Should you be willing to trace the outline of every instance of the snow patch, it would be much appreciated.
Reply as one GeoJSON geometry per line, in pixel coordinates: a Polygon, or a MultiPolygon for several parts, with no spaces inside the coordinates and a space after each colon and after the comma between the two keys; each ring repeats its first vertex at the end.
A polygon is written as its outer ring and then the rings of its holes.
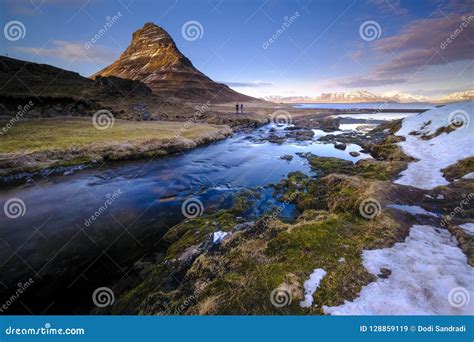
{"type": "Polygon", "coordinates": [[[229,233],[228,232],[218,231],[213,233],[213,243],[216,244],[220,243],[229,233]]]}
{"type": "Polygon", "coordinates": [[[395,209],[409,213],[413,215],[423,215],[437,217],[441,217],[441,215],[427,211],[426,210],[419,206],[408,205],[389,204],[387,207],[395,209]]]}
{"type": "Polygon", "coordinates": [[[463,176],[462,178],[465,179],[474,179],[474,172],[470,172],[472,173],[469,173],[463,176]]]}
{"type": "Polygon", "coordinates": [[[460,227],[467,233],[470,235],[474,235],[474,223],[468,223],[458,226],[460,227]]]}
{"type": "Polygon", "coordinates": [[[467,258],[457,245],[457,240],[446,230],[438,229],[431,226],[415,225],[410,229],[410,234],[403,243],[396,243],[393,247],[363,252],[363,265],[371,273],[375,275],[379,274],[381,268],[391,269],[391,275],[386,279],[380,279],[363,287],[359,297],[352,301],[345,301],[343,305],[333,307],[323,306],[325,314],[342,315],[472,315],[474,311],[474,268],[467,264],[467,258]],[[462,306],[457,305],[453,293],[459,289],[463,290],[465,300],[462,306]]]}
{"type": "Polygon", "coordinates": [[[319,286],[321,281],[323,278],[327,273],[324,269],[319,268],[314,270],[309,279],[304,283],[305,295],[305,300],[300,302],[300,306],[304,308],[311,307],[313,303],[313,296],[315,292],[319,286]]]}
{"type": "Polygon", "coordinates": [[[450,183],[443,177],[441,170],[461,160],[472,156],[472,146],[474,143],[474,102],[467,102],[448,105],[439,108],[435,108],[414,116],[408,117],[403,120],[401,129],[395,135],[404,136],[406,140],[398,143],[404,153],[418,160],[409,164],[407,169],[401,173],[401,177],[394,182],[396,183],[415,187],[417,188],[429,190],[437,186],[446,185],[450,183]],[[467,122],[464,126],[448,133],[443,133],[429,140],[424,140],[419,137],[422,135],[432,135],[440,128],[450,126],[449,115],[455,111],[465,113],[467,122]],[[409,134],[414,132],[418,135],[409,134]]]}

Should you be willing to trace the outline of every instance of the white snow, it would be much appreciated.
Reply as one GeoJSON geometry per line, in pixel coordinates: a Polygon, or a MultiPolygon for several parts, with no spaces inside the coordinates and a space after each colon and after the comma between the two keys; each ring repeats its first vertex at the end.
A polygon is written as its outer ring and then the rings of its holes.
{"type": "Polygon", "coordinates": [[[441,170],[461,160],[473,156],[474,132],[474,102],[457,103],[444,106],[439,108],[435,108],[414,116],[408,117],[403,120],[401,129],[395,135],[405,136],[405,141],[398,143],[406,154],[418,160],[409,164],[407,169],[401,173],[401,177],[394,182],[396,183],[406,185],[428,190],[441,185],[446,185],[450,183],[443,177],[441,170]],[[466,124],[462,127],[448,133],[443,133],[429,140],[424,140],[419,137],[423,134],[428,135],[434,134],[438,128],[447,127],[452,123],[449,122],[450,116],[454,112],[459,113],[454,117],[464,117],[466,124]],[[411,135],[410,132],[417,132],[421,135],[411,135]]]}
{"type": "Polygon", "coordinates": [[[474,223],[468,223],[458,226],[460,227],[467,233],[471,235],[474,235],[474,223]]]}
{"type": "Polygon", "coordinates": [[[378,113],[356,114],[339,114],[332,117],[344,118],[348,118],[366,120],[378,120],[387,121],[396,120],[416,115],[416,113],[384,113],[378,112],[378,113]]]}
{"type": "Polygon", "coordinates": [[[300,306],[304,308],[311,307],[313,303],[313,296],[319,285],[321,281],[326,274],[327,272],[323,269],[319,268],[314,270],[309,279],[304,283],[305,295],[305,300],[300,302],[300,306]]]}
{"type": "Polygon", "coordinates": [[[474,268],[468,265],[466,256],[457,245],[457,241],[447,230],[437,229],[431,226],[414,225],[410,230],[410,234],[403,243],[396,243],[393,247],[363,252],[363,265],[371,274],[378,275],[382,267],[392,270],[390,276],[385,279],[381,279],[364,286],[358,298],[351,302],[347,301],[342,305],[333,307],[322,306],[326,314],[341,315],[472,315],[474,311],[474,268]],[[458,304],[459,297],[464,300],[460,303],[465,305],[451,305],[450,303],[458,304]]]}
{"type": "Polygon", "coordinates": [[[441,215],[427,211],[421,207],[420,206],[408,205],[389,204],[387,207],[392,208],[409,213],[413,215],[423,215],[436,217],[440,217],[441,215]]]}
{"type": "Polygon", "coordinates": [[[463,176],[462,178],[465,179],[474,179],[474,172],[470,172],[472,173],[469,173],[463,176]]]}
{"type": "Polygon", "coordinates": [[[220,243],[229,233],[228,232],[218,231],[213,233],[213,243],[216,244],[220,243]]]}

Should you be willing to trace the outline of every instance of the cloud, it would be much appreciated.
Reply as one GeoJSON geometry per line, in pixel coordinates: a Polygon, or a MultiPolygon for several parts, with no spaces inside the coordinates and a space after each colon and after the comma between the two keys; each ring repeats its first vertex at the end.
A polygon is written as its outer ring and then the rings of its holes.
{"type": "Polygon", "coordinates": [[[398,35],[388,37],[369,43],[378,56],[389,60],[385,63],[374,65],[368,75],[353,76],[331,81],[332,85],[351,87],[376,86],[406,82],[416,73],[429,66],[447,65],[456,62],[474,59],[474,12],[463,15],[454,13],[438,18],[417,20],[404,27],[398,35]]]}
{"type": "Polygon", "coordinates": [[[26,15],[38,15],[42,13],[42,9],[44,5],[51,6],[62,6],[64,7],[73,5],[76,6],[83,6],[89,4],[89,2],[95,2],[95,0],[6,0],[7,5],[9,9],[13,12],[17,14],[26,15]]]}
{"type": "Polygon", "coordinates": [[[108,63],[112,61],[117,57],[115,52],[103,46],[93,44],[91,48],[87,49],[84,44],[77,42],[73,42],[58,40],[52,41],[53,47],[47,48],[25,47],[17,47],[14,49],[28,54],[51,57],[56,57],[67,61],[82,60],[80,61],[99,63],[108,63]]]}
{"type": "Polygon", "coordinates": [[[371,5],[376,6],[379,11],[385,14],[391,14],[391,15],[395,14],[402,15],[408,13],[408,10],[402,7],[400,3],[400,0],[370,0],[368,1],[369,5],[371,5]]]}
{"type": "Polygon", "coordinates": [[[260,87],[270,86],[273,84],[271,83],[267,83],[261,82],[255,81],[257,82],[220,82],[226,84],[231,87],[237,87],[235,88],[244,87],[249,87],[253,88],[260,87]]]}

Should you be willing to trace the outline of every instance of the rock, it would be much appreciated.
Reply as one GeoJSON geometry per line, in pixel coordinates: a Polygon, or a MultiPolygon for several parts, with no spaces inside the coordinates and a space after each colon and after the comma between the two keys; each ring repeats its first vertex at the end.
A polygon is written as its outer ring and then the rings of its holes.
{"type": "Polygon", "coordinates": [[[338,143],[334,144],[334,147],[337,149],[341,150],[345,150],[347,146],[345,143],[338,143]]]}
{"type": "Polygon", "coordinates": [[[238,231],[245,230],[254,226],[255,224],[255,222],[253,221],[248,221],[250,222],[246,222],[238,224],[233,227],[232,231],[238,231]]]}
{"type": "Polygon", "coordinates": [[[357,157],[360,156],[360,153],[355,151],[352,151],[348,153],[353,157],[357,157]]]}
{"type": "Polygon", "coordinates": [[[74,173],[74,171],[72,170],[71,170],[64,172],[63,175],[66,176],[73,175],[74,173]]]}
{"type": "Polygon", "coordinates": [[[293,157],[292,155],[284,155],[279,157],[281,158],[279,159],[290,161],[294,158],[293,157]]]}
{"type": "Polygon", "coordinates": [[[378,277],[383,278],[381,279],[385,279],[387,278],[391,275],[392,271],[389,269],[385,268],[381,268],[378,277]]]}

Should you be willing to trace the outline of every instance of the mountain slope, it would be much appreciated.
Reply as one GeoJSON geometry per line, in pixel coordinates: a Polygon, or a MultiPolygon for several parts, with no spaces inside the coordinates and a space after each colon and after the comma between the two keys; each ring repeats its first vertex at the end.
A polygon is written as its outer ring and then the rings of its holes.
{"type": "Polygon", "coordinates": [[[115,76],[127,79],[140,80],[149,86],[155,94],[165,97],[188,100],[218,102],[245,101],[257,100],[234,91],[226,85],[215,82],[195,68],[189,59],[180,52],[170,35],[162,28],[152,23],[146,23],[143,28],[136,31],[133,35],[131,43],[121,55],[117,61],[90,77],[103,76],[115,76]]]}

